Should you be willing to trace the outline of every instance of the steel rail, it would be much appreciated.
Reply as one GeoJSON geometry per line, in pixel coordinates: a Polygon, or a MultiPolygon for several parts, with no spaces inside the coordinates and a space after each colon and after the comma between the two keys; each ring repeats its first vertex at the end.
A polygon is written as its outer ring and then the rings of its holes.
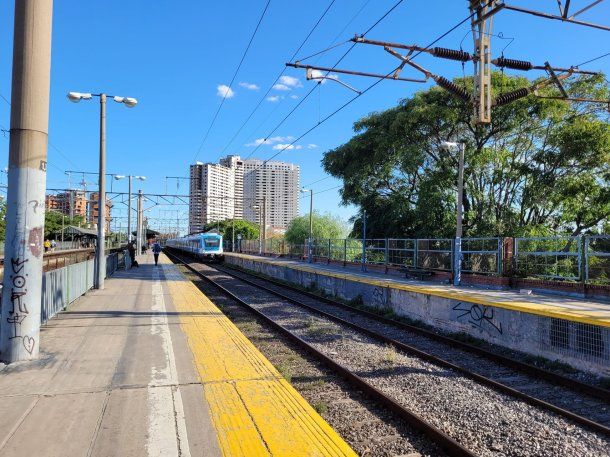
{"type": "Polygon", "coordinates": [[[230,269],[258,278],[301,294],[367,317],[417,334],[448,345],[452,347],[458,347],[464,350],[493,360],[504,365],[521,371],[529,375],[535,375],[545,380],[581,393],[589,395],[610,402],[610,390],[588,384],[544,369],[482,348],[417,326],[385,317],[371,311],[358,308],[348,304],[301,289],[292,285],[288,284],[250,272],[235,269],[228,265],[224,266],[230,269]]]}
{"type": "Polygon", "coordinates": [[[412,426],[425,434],[450,455],[455,456],[473,457],[476,455],[439,429],[423,419],[342,365],[321,352],[301,338],[240,298],[223,286],[196,269],[174,254],[165,251],[166,255],[175,259],[191,271],[218,289],[224,294],[249,311],[312,355],[338,373],[357,388],[361,390],[373,400],[378,402],[403,419],[412,426]]]}
{"type": "Polygon", "coordinates": [[[481,375],[441,358],[401,342],[385,336],[379,333],[326,312],[250,280],[235,275],[218,267],[218,270],[235,278],[274,295],[298,306],[316,313],[339,324],[347,326],[401,350],[433,363],[456,371],[480,383],[517,398],[521,399],[534,406],[546,409],[603,434],[610,437],[610,428],[604,425],[552,404],[481,375]]]}

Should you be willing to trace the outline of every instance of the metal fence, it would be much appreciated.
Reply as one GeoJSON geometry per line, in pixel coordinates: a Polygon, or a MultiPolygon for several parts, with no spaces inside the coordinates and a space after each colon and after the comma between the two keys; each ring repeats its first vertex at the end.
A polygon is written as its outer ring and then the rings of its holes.
{"type": "MultiPolygon", "coordinates": [[[[94,271],[94,260],[87,260],[81,262],[70,264],[60,268],[48,271],[43,274],[42,294],[41,321],[43,324],[93,287],[94,271]]],[[[111,276],[118,269],[121,253],[113,253],[107,256],[106,269],[106,277],[111,276]]]]}
{"type": "Polygon", "coordinates": [[[585,275],[585,281],[593,283],[610,283],[610,236],[606,235],[600,235],[585,237],[584,247],[585,267],[584,271],[585,275]]]}
{"type": "MultiPolygon", "coordinates": [[[[587,282],[594,284],[610,284],[610,235],[572,237],[568,236],[522,238],[504,238],[494,237],[462,238],[462,272],[469,273],[501,276],[506,273],[521,277],[587,282]],[[513,245],[512,255],[509,249],[505,259],[505,246],[513,245]],[[512,272],[503,270],[506,265],[512,266],[512,272]]],[[[312,255],[317,260],[417,268],[449,272],[453,270],[454,239],[343,239],[314,239],[311,245],[312,255]]],[[[279,256],[307,259],[309,247],[306,240],[301,244],[292,244],[280,239],[269,239],[262,242],[262,253],[279,256]]],[[[241,252],[259,254],[259,240],[240,240],[241,252]]]]}
{"type": "Polygon", "coordinates": [[[582,278],[582,244],[581,237],[558,236],[556,237],[515,238],[514,253],[515,271],[519,276],[566,280],[578,280],[582,278]]]}

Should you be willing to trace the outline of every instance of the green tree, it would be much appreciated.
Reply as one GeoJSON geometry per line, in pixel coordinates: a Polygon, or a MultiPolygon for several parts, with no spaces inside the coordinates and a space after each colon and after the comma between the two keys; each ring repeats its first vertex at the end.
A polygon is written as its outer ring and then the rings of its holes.
{"type": "MultiPolygon", "coordinates": [[[[314,211],[312,221],[314,239],[336,239],[345,237],[347,232],[346,227],[340,219],[329,214],[320,214],[314,211]]],[[[288,228],[285,234],[285,238],[289,243],[298,244],[303,244],[309,237],[309,214],[307,214],[293,219],[288,228]]]]}
{"type": "Polygon", "coordinates": [[[259,236],[259,226],[255,223],[243,220],[236,219],[234,220],[226,220],[210,223],[204,226],[203,231],[216,230],[224,237],[225,241],[231,241],[233,238],[233,227],[235,231],[235,238],[237,241],[238,235],[242,235],[242,239],[257,239],[259,236]]]}
{"type": "Polygon", "coordinates": [[[77,226],[83,226],[85,222],[84,218],[78,215],[71,218],[57,211],[45,211],[45,217],[44,234],[45,238],[60,238],[62,227],[66,227],[70,225],[77,226]]]}
{"type": "MultiPolygon", "coordinates": [[[[538,233],[567,233],[575,235],[597,230],[610,217],[610,127],[604,105],[574,103],[531,96],[494,108],[490,125],[472,125],[472,107],[438,87],[433,87],[402,101],[398,106],[379,113],[372,113],[354,124],[356,135],[345,144],[325,153],[322,163],[328,173],[343,180],[341,194],[344,203],[357,205],[367,211],[367,232],[370,237],[448,237],[454,234],[458,151],[442,151],[440,146],[443,141],[457,141],[466,143],[465,186],[463,200],[465,236],[496,236],[538,233]]],[[[609,88],[603,76],[578,78],[566,85],[569,92],[578,97],[609,99],[609,88]]],[[[494,73],[491,78],[494,96],[534,84],[525,78],[494,73]]],[[[472,78],[459,78],[454,83],[471,90],[472,78]]],[[[539,95],[556,95],[556,89],[549,86],[539,90],[539,95]]],[[[355,222],[354,230],[360,227],[359,217],[355,222]]]]}

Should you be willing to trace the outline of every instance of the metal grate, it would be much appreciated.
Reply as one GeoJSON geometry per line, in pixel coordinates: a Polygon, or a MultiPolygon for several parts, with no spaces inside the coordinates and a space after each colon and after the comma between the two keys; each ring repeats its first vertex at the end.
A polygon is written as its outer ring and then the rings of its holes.
{"type": "Polygon", "coordinates": [[[539,316],[539,344],[542,349],[555,353],[559,356],[598,363],[602,361],[610,362],[610,328],[584,323],[575,322],[561,319],[544,317],[539,316]]]}

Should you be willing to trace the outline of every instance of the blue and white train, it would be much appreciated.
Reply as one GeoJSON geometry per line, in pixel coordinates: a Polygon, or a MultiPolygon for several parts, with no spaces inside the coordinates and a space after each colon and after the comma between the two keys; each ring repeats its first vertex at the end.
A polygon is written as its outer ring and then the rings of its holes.
{"type": "Polygon", "coordinates": [[[196,257],[202,260],[215,261],[222,261],[224,257],[223,252],[223,240],[222,235],[215,233],[199,233],[184,237],[166,240],[166,246],[179,251],[187,252],[196,257]]]}

